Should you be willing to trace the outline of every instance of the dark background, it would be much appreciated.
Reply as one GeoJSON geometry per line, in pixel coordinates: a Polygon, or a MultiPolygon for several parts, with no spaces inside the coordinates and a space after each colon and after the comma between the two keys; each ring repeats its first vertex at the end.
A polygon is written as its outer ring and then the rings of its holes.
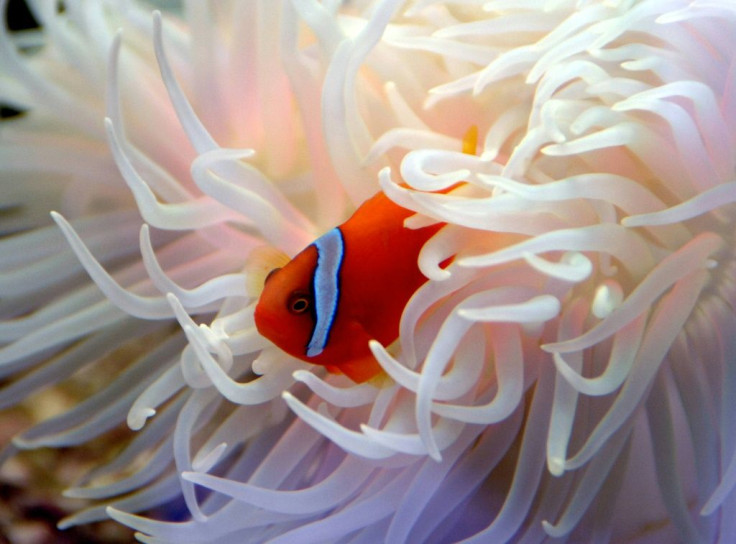
{"type": "Polygon", "coordinates": [[[7,11],[5,15],[7,25],[10,30],[20,30],[38,27],[38,24],[29,11],[24,0],[8,0],[7,11]]]}

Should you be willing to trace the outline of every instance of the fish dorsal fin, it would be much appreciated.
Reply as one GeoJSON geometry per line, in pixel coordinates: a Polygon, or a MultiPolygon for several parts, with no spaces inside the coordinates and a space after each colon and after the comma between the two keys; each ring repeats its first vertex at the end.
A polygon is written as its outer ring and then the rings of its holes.
{"type": "Polygon", "coordinates": [[[251,251],[246,261],[244,270],[245,274],[246,291],[249,296],[255,298],[259,297],[262,291],[267,277],[273,270],[284,267],[291,260],[290,257],[278,249],[271,246],[258,246],[251,251]]]}
{"type": "Polygon", "coordinates": [[[462,151],[464,154],[475,155],[477,151],[478,131],[478,127],[475,125],[471,125],[468,129],[464,135],[462,141],[462,151]]]}

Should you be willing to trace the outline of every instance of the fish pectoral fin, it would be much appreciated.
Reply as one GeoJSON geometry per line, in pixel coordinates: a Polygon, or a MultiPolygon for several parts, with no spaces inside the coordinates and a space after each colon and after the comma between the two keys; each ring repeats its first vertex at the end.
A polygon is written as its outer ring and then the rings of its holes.
{"type": "Polygon", "coordinates": [[[265,282],[271,272],[284,266],[290,261],[290,257],[279,250],[270,246],[260,246],[253,249],[248,256],[244,269],[245,275],[246,291],[249,296],[255,298],[259,297],[264,288],[265,282]]]}
{"type": "Polygon", "coordinates": [[[372,354],[369,347],[369,341],[373,338],[358,321],[352,321],[347,324],[346,332],[349,336],[352,347],[350,355],[345,360],[340,362],[338,366],[340,371],[357,383],[363,383],[384,374],[382,368],[372,354]]]}
{"type": "Polygon", "coordinates": [[[379,389],[385,388],[395,384],[394,380],[381,368],[381,371],[366,382],[379,389]]]}

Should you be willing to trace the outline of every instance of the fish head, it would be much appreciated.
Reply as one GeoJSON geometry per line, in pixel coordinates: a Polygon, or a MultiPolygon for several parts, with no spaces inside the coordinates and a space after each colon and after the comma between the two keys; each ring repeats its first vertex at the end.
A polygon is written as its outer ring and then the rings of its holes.
{"type": "Polygon", "coordinates": [[[340,277],[344,245],[340,229],[333,229],[318,239],[281,268],[274,269],[267,275],[255,311],[255,323],[259,333],[285,352],[297,358],[310,363],[325,366],[331,372],[342,372],[358,383],[368,380],[382,370],[372,356],[369,346],[370,335],[366,331],[361,321],[361,312],[354,296],[341,299],[344,285],[354,283],[350,281],[342,282],[340,277]]]}
{"type": "Polygon", "coordinates": [[[268,339],[281,349],[295,357],[305,360],[305,348],[309,341],[315,321],[314,299],[312,282],[317,263],[317,249],[313,246],[309,246],[283,267],[272,271],[267,277],[255,309],[255,323],[260,334],[268,339]]]}

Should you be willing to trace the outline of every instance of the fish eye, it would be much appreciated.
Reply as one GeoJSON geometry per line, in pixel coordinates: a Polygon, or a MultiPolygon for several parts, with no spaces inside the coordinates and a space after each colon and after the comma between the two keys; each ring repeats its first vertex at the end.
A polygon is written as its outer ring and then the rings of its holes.
{"type": "Polygon", "coordinates": [[[273,275],[281,269],[280,267],[277,267],[268,272],[264,280],[264,285],[271,279],[273,275]]]}
{"type": "Polygon", "coordinates": [[[288,308],[290,312],[295,314],[299,314],[303,313],[309,309],[311,302],[309,296],[303,293],[294,293],[290,299],[288,303],[288,308]]]}

